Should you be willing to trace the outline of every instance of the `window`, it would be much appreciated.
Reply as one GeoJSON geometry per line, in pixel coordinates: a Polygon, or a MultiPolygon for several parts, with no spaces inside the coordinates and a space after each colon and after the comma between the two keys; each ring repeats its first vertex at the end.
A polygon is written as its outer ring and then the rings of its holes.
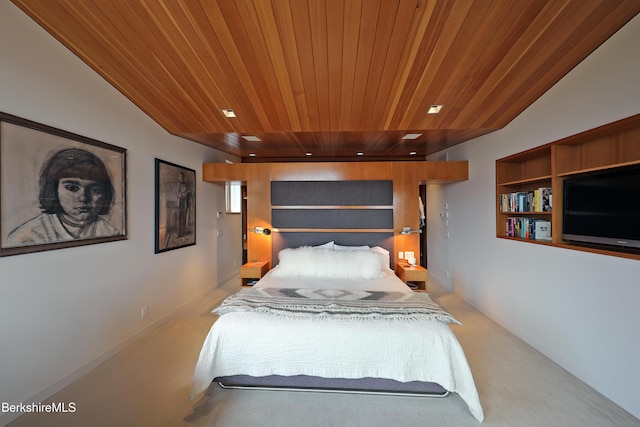
{"type": "Polygon", "coordinates": [[[226,206],[226,213],[241,213],[241,203],[242,199],[241,182],[226,182],[225,186],[226,206]]]}

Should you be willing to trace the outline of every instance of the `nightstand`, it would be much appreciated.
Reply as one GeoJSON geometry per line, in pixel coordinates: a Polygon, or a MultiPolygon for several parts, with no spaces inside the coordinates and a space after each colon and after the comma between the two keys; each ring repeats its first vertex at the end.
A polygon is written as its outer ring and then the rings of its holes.
{"type": "Polygon", "coordinates": [[[243,265],[240,269],[240,275],[241,281],[243,286],[248,286],[249,282],[262,278],[270,269],[270,262],[266,261],[256,261],[254,262],[249,262],[243,265]]]}
{"type": "Polygon", "coordinates": [[[398,263],[395,270],[398,277],[405,283],[410,282],[418,284],[418,290],[426,290],[427,286],[428,276],[428,270],[423,267],[419,266],[411,266],[405,263],[398,263]]]}

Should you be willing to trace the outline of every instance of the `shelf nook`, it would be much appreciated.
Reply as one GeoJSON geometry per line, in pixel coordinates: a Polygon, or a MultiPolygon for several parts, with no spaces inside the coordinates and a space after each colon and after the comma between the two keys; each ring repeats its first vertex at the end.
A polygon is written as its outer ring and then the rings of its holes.
{"type": "Polygon", "coordinates": [[[595,171],[640,164],[640,114],[590,130],[535,148],[500,159],[496,160],[496,234],[498,238],[511,239],[640,260],[640,253],[570,243],[562,240],[563,180],[567,177],[595,171]],[[551,238],[535,233],[535,226],[546,225],[547,220],[551,224],[551,238]],[[547,203],[543,197],[536,199],[541,191],[547,189],[550,194],[548,206],[542,207],[536,203],[547,203]]]}

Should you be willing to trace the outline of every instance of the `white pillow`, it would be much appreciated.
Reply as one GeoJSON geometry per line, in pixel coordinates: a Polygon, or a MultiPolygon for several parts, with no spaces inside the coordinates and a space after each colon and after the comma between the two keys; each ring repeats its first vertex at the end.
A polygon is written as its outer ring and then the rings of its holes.
{"type": "Polygon", "coordinates": [[[381,269],[383,270],[387,270],[391,268],[390,265],[390,252],[385,249],[379,246],[371,247],[371,251],[378,254],[381,264],[381,269]]]}
{"type": "Polygon", "coordinates": [[[335,245],[334,246],[334,241],[331,241],[324,244],[315,246],[311,246],[314,248],[321,249],[328,249],[333,250],[335,245]]]}
{"type": "Polygon", "coordinates": [[[381,277],[381,264],[379,254],[371,251],[334,251],[327,249],[320,249],[308,247],[282,249],[279,253],[279,264],[270,274],[275,277],[311,277],[365,279],[375,279],[381,277]]]}
{"type": "Polygon", "coordinates": [[[334,250],[339,251],[365,251],[370,249],[370,247],[368,246],[346,246],[335,244],[334,245],[334,250]]]}
{"type": "Polygon", "coordinates": [[[381,268],[382,270],[386,270],[390,269],[390,256],[389,251],[379,246],[372,247],[366,246],[345,246],[334,244],[334,250],[339,251],[372,251],[377,253],[380,258],[381,268]]]}

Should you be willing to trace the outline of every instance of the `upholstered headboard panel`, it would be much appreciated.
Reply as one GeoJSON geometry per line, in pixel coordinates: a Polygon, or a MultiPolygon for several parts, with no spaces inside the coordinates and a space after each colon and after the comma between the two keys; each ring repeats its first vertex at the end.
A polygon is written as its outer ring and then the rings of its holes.
{"type": "Polygon", "coordinates": [[[393,180],[350,180],[348,181],[271,181],[271,194],[272,206],[391,206],[393,202],[393,180]]]}
{"type": "Polygon", "coordinates": [[[272,226],[275,228],[297,228],[320,229],[393,229],[393,209],[387,209],[297,209],[293,209],[272,209],[272,226]]]}
{"type": "Polygon", "coordinates": [[[393,182],[389,180],[354,180],[350,181],[271,181],[272,226],[279,231],[272,234],[272,265],[277,265],[279,251],[285,248],[291,247],[320,245],[330,241],[346,246],[381,246],[393,254],[393,182]]]}

